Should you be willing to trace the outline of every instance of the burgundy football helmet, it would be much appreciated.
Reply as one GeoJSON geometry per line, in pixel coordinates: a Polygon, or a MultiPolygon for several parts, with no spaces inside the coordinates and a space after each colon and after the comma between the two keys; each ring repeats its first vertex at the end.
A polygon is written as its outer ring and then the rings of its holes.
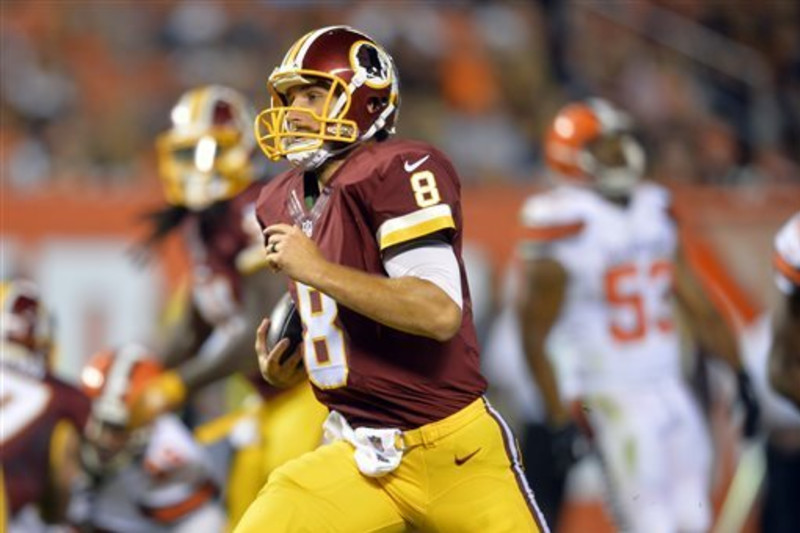
{"type": "Polygon", "coordinates": [[[24,365],[33,365],[42,371],[49,366],[49,359],[52,349],[52,318],[42,301],[38,287],[34,283],[24,280],[14,280],[0,284],[0,297],[2,301],[2,318],[0,322],[0,334],[5,359],[24,365]]]}
{"type": "Polygon", "coordinates": [[[251,157],[255,149],[255,142],[251,134],[254,112],[246,98],[239,92],[229,87],[217,85],[209,85],[191,89],[182,95],[171,111],[171,128],[159,136],[156,143],[159,171],[167,201],[171,204],[182,206],[192,210],[201,210],[216,202],[232,198],[246,188],[254,179],[251,157]]]}
{"type": "Polygon", "coordinates": [[[258,115],[255,125],[256,139],[269,160],[276,160],[285,157],[294,164],[310,169],[316,168],[331,156],[343,152],[381,132],[393,134],[399,106],[398,76],[392,58],[384,49],[368,36],[347,26],[332,26],[313,31],[300,38],[289,50],[280,65],[270,75],[267,84],[272,104],[258,115]],[[320,117],[306,108],[290,107],[287,92],[295,86],[318,83],[327,88],[327,97],[320,117]],[[307,113],[321,126],[317,132],[293,131],[287,116],[288,112],[307,113]]]}

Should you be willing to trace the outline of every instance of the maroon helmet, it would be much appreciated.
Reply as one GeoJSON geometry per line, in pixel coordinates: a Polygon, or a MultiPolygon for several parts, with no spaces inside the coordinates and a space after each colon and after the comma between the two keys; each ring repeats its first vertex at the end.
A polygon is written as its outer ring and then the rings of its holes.
{"type": "Polygon", "coordinates": [[[32,282],[25,280],[14,280],[0,284],[0,298],[2,302],[2,317],[0,321],[0,344],[2,345],[3,359],[24,365],[35,365],[40,371],[48,367],[52,344],[52,317],[42,301],[38,287],[32,282]]]}
{"type": "Polygon", "coordinates": [[[260,113],[255,123],[256,139],[269,159],[276,160],[285,157],[295,164],[314,169],[331,156],[342,152],[382,131],[388,134],[393,134],[399,105],[398,79],[393,60],[385,50],[369,37],[347,26],[332,26],[313,31],[300,38],[288,51],[281,64],[270,75],[267,84],[271,97],[271,106],[260,113]],[[318,116],[308,110],[288,106],[287,93],[291,87],[321,82],[329,88],[322,115],[318,116]],[[309,113],[321,126],[318,132],[293,131],[287,117],[288,111],[309,113]]]}

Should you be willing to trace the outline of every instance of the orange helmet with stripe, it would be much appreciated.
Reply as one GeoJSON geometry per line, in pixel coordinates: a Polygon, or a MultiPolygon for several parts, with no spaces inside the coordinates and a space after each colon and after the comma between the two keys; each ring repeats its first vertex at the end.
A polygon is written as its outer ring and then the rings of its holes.
{"type": "Polygon", "coordinates": [[[605,100],[594,98],[580,102],[568,104],[558,112],[547,131],[545,139],[545,159],[548,167],[557,178],[574,184],[594,187],[603,193],[611,195],[626,195],[643,175],[645,166],[644,150],[632,134],[632,121],[626,113],[605,100]]]}
{"type": "Polygon", "coordinates": [[[146,426],[132,430],[128,428],[131,405],[146,384],[163,372],[161,364],[155,360],[151,352],[141,345],[130,343],[115,349],[103,350],[92,356],[81,374],[81,387],[92,400],[92,411],[86,430],[86,441],[82,453],[85,465],[95,472],[106,472],[125,465],[130,459],[146,442],[150,428],[146,426]]]}

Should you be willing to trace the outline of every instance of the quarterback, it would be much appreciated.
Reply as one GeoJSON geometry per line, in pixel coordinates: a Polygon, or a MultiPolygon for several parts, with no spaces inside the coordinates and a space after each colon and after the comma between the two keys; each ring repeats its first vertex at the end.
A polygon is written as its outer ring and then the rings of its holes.
{"type": "Polygon", "coordinates": [[[266,320],[259,329],[257,347],[263,376],[275,385],[290,384],[307,372],[317,398],[331,410],[324,426],[327,444],[276,469],[235,531],[403,531],[408,526],[437,531],[546,531],[525,480],[512,434],[483,396],[487,384],[479,371],[479,356],[461,253],[463,229],[458,175],[446,156],[427,143],[391,139],[400,102],[396,69],[389,54],[369,37],[349,27],[335,26],[311,31],[296,42],[266,82],[273,102],[256,120],[257,140],[269,159],[288,158],[294,168],[274,178],[260,193],[256,212],[264,231],[268,266],[289,276],[291,292],[303,324],[303,349],[285,355],[288,339],[266,347],[266,320]]]}
{"type": "Polygon", "coordinates": [[[583,422],[601,456],[609,487],[611,507],[622,530],[646,533],[708,530],[712,511],[709,499],[711,464],[710,443],[699,408],[681,377],[680,340],[672,307],[674,299],[699,345],[724,359],[737,373],[740,399],[746,410],[744,430],[749,437],[756,431],[758,410],[748,376],[742,366],[735,336],[709,300],[688,265],[680,246],[669,193],[658,185],[639,181],[644,171],[644,151],[633,135],[629,116],[605,100],[591,99],[564,106],[554,118],[545,138],[545,161],[560,185],[526,200],[521,215],[524,235],[518,252],[524,261],[526,286],[519,307],[525,352],[544,399],[552,426],[563,429],[573,422],[567,405],[581,405],[574,421],[583,422]]]}

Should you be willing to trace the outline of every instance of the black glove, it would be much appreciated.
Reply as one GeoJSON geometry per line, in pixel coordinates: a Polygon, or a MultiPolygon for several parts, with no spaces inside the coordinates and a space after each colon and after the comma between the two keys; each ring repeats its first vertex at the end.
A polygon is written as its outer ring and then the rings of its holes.
{"type": "Polygon", "coordinates": [[[558,427],[550,427],[551,449],[555,468],[557,471],[565,474],[572,466],[588,453],[589,449],[589,445],[586,438],[575,423],[571,421],[558,427]]]}
{"type": "Polygon", "coordinates": [[[738,401],[744,411],[744,415],[742,429],[743,434],[746,438],[750,438],[756,435],[759,430],[760,414],[760,409],[754,389],[748,374],[744,369],[737,372],[737,382],[738,388],[737,393],[738,401]]]}

